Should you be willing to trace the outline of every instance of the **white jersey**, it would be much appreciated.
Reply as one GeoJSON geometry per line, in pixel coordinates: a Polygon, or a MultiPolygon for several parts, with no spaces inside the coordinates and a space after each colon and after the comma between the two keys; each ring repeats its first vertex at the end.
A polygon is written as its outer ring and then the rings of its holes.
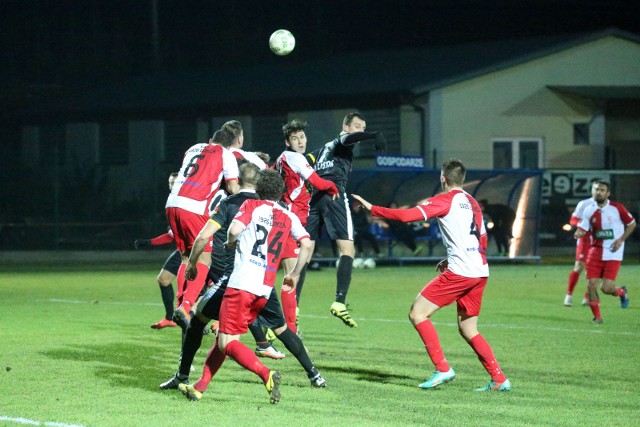
{"type": "Polygon", "coordinates": [[[283,254],[282,250],[291,235],[298,243],[303,237],[310,237],[296,216],[274,201],[249,199],[242,204],[233,221],[241,222],[245,227],[238,239],[234,267],[227,286],[231,288],[241,289],[256,295],[268,298],[273,288],[280,262],[283,254]]]}
{"type": "Polygon", "coordinates": [[[411,209],[393,209],[374,206],[371,211],[372,215],[405,222],[424,221],[436,217],[443,236],[443,242],[447,250],[448,269],[462,277],[489,277],[489,267],[486,259],[487,237],[481,209],[477,202],[471,195],[460,189],[456,189],[435,196],[411,209]]]}
{"type": "Polygon", "coordinates": [[[257,155],[253,152],[245,151],[239,148],[232,147],[228,149],[233,153],[236,158],[242,158],[258,166],[261,171],[267,168],[266,163],[257,155]]]}
{"type": "Polygon", "coordinates": [[[607,200],[607,204],[602,208],[595,204],[587,207],[584,211],[583,217],[577,227],[592,233],[591,248],[589,252],[589,257],[596,257],[603,261],[622,261],[624,252],[624,243],[615,251],[611,251],[612,243],[623,235],[626,227],[635,222],[633,217],[622,204],[612,201],[607,200]]]}

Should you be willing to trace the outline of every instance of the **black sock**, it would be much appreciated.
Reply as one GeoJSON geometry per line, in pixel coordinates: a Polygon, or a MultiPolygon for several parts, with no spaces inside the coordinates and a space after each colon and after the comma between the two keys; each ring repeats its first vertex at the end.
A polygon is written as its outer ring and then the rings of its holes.
{"type": "Polygon", "coordinates": [[[351,280],[353,259],[351,256],[342,255],[339,260],[337,272],[336,302],[345,303],[351,280]]]}
{"type": "Polygon", "coordinates": [[[299,306],[302,288],[304,284],[308,264],[305,264],[305,265],[302,270],[299,277],[299,280],[296,287],[296,299],[299,306]]]}
{"type": "Polygon", "coordinates": [[[280,335],[276,335],[278,339],[283,342],[288,351],[296,358],[305,370],[310,378],[316,375],[318,372],[311,361],[301,340],[298,336],[289,329],[285,329],[280,335]]]}
{"type": "Polygon", "coordinates": [[[268,340],[262,328],[258,325],[257,321],[255,321],[249,326],[249,330],[252,334],[257,346],[264,348],[268,347],[270,345],[268,340]]]}
{"type": "Polygon", "coordinates": [[[161,296],[166,313],[165,318],[172,321],[174,310],[174,301],[175,295],[174,290],[172,284],[167,285],[169,286],[160,286],[161,296]]]}
{"type": "Polygon", "coordinates": [[[180,361],[179,374],[188,376],[190,372],[190,368],[193,362],[196,353],[201,346],[204,329],[206,327],[206,323],[205,323],[197,317],[195,315],[191,320],[190,324],[185,333],[183,339],[182,352],[180,361]]]}

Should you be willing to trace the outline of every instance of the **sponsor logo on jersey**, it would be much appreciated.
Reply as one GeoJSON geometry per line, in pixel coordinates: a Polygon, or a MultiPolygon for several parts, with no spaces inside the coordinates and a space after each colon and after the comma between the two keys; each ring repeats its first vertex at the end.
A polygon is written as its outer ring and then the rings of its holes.
{"type": "Polygon", "coordinates": [[[609,240],[614,239],[614,234],[612,229],[606,229],[602,230],[599,230],[595,232],[594,237],[595,239],[600,240],[609,240]]]}
{"type": "Polygon", "coordinates": [[[325,160],[327,161],[318,162],[316,165],[316,170],[320,170],[332,168],[334,167],[334,161],[332,160],[325,160]]]}

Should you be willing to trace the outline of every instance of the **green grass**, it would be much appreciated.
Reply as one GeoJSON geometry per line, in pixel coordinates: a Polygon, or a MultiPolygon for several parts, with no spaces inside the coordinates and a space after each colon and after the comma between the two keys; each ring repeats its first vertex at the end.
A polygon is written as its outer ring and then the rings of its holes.
{"type": "MultiPolygon", "coordinates": [[[[447,426],[504,425],[603,426],[638,425],[640,414],[640,318],[639,265],[622,265],[618,282],[630,287],[631,306],[621,311],[618,299],[606,295],[602,301],[603,325],[592,325],[590,310],[579,305],[584,279],[576,290],[574,308],[561,306],[570,264],[559,266],[525,265],[495,265],[486,292],[479,326],[513,385],[511,393],[473,393],[490,379],[475,356],[456,331],[454,307],[444,308],[433,317],[447,358],[456,371],[457,381],[427,392],[416,387],[433,369],[419,338],[406,316],[416,293],[434,276],[433,266],[390,267],[354,271],[349,300],[358,329],[349,329],[327,312],[335,289],[335,268],[309,273],[302,300],[301,327],[310,355],[328,381],[327,389],[312,389],[301,367],[290,354],[282,361],[267,360],[268,365],[283,372],[282,401],[272,406],[259,378],[228,359],[199,403],[187,401],[179,392],[160,390],[157,386],[176,371],[180,337],[178,329],[155,331],[148,327],[163,315],[155,277],[158,268],[146,265],[138,271],[130,267],[58,268],[54,271],[1,271],[0,279],[0,421],[18,419],[90,426],[234,425],[239,426],[327,425],[342,426],[430,425],[447,426]]],[[[196,380],[212,338],[205,337],[203,348],[197,356],[192,380],[196,380]]],[[[252,346],[249,335],[242,341],[252,346]]]]}

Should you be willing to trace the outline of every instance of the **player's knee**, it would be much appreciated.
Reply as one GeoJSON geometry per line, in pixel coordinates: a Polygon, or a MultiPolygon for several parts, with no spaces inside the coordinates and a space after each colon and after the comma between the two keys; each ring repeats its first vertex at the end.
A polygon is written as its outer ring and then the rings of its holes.
{"type": "Polygon", "coordinates": [[[276,335],[277,336],[283,333],[287,328],[287,324],[286,323],[283,325],[278,327],[272,328],[273,331],[276,335]]]}

